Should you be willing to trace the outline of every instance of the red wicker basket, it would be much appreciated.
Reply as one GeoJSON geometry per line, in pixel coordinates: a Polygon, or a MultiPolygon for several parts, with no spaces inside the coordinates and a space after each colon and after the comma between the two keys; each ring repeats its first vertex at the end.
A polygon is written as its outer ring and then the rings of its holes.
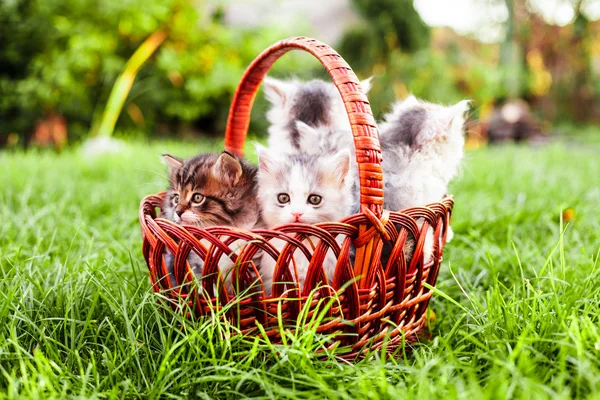
{"type": "Polygon", "coordinates": [[[318,59],[328,72],[342,97],[351,123],[359,169],[361,211],[340,221],[309,225],[298,223],[288,224],[275,230],[262,229],[249,231],[223,226],[216,226],[203,229],[192,226],[181,226],[159,217],[165,193],[147,196],[141,203],[139,214],[143,237],[143,254],[147,263],[153,288],[179,304],[186,303],[197,317],[230,303],[238,302],[226,316],[245,334],[256,332],[259,323],[273,344],[281,341],[281,322],[291,322],[295,327],[297,314],[302,310],[310,317],[318,307],[319,299],[336,295],[336,300],[317,331],[323,334],[337,334],[328,346],[344,348],[344,358],[352,358],[383,346],[391,352],[404,341],[415,342],[426,326],[426,310],[432,291],[423,284],[434,286],[440,265],[453,203],[452,197],[443,198],[440,202],[398,211],[384,210],[381,156],[377,127],[367,98],[361,89],[359,81],[347,63],[330,47],[314,39],[300,37],[283,40],[269,47],[254,60],[244,74],[232,100],[225,138],[225,149],[242,156],[253,102],[260,84],[273,63],[290,50],[297,49],[307,51],[318,59]],[[280,262],[273,282],[287,282],[284,290],[282,284],[274,285],[272,295],[268,296],[261,290],[247,291],[260,280],[257,269],[251,260],[259,250],[268,252],[280,262]],[[227,256],[239,266],[233,270],[237,291],[230,293],[217,283],[222,281],[217,263],[221,256],[227,256]],[[290,255],[297,249],[311,260],[304,287],[299,287],[290,255]],[[196,287],[190,286],[195,280],[186,260],[192,250],[204,260],[204,276],[196,287]],[[321,263],[330,248],[338,258],[333,281],[324,286],[319,282],[328,282],[321,263]],[[423,263],[423,249],[428,228],[434,231],[433,259],[423,263]],[[409,234],[417,238],[411,262],[407,262],[402,250],[409,234]],[[164,255],[167,250],[174,255],[175,286],[169,279],[164,255]],[[269,243],[275,238],[286,240],[289,244],[280,253],[269,243]],[[384,266],[381,255],[384,241],[394,247],[384,266]],[[316,247],[305,246],[302,241],[308,235],[319,238],[316,247]],[[231,245],[238,238],[249,243],[239,249],[231,245]],[[356,249],[354,258],[350,256],[352,246],[356,249]]]}

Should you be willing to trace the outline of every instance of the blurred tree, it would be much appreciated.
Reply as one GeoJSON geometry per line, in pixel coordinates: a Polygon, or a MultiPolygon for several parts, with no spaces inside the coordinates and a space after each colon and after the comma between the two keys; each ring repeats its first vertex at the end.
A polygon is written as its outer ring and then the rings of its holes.
{"type": "Polygon", "coordinates": [[[353,0],[352,4],[366,20],[376,34],[377,39],[376,44],[379,50],[391,50],[398,47],[407,52],[413,52],[420,49],[425,48],[429,45],[429,29],[423,21],[415,9],[412,0],[353,0]]]}
{"type": "Polygon", "coordinates": [[[32,122],[39,118],[43,112],[31,98],[30,93],[32,89],[18,84],[27,79],[28,70],[33,63],[36,56],[47,48],[47,34],[52,31],[50,21],[43,16],[37,3],[32,1],[9,1],[0,3],[0,133],[5,137],[9,132],[26,130],[32,128],[32,122]]]}
{"type": "MultiPolygon", "coordinates": [[[[370,97],[372,101],[374,112],[379,115],[387,110],[387,106],[394,100],[394,94],[389,89],[395,85],[400,71],[396,70],[388,71],[388,67],[393,63],[397,66],[399,61],[403,64],[411,60],[404,54],[412,54],[428,49],[430,38],[430,30],[415,9],[412,0],[352,0],[352,4],[362,18],[362,23],[353,27],[344,36],[338,46],[340,52],[355,70],[364,76],[377,75],[379,79],[374,84],[370,97]]],[[[414,65],[422,65],[429,56],[424,51],[414,65]]]]}
{"type": "Polygon", "coordinates": [[[592,63],[591,50],[591,43],[593,39],[593,33],[590,26],[590,22],[582,11],[583,0],[578,0],[574,8],[575,12],[575,18],[573,24],[573,35],[571,44],[574,50],[574,57],[572,58],[573,78],[573,89],[570,96],[571,112],[576,121],[582,122],[588,120],[593,112],[593,105],[597,97],[592,85],[593,79],[591,67],[592,63]]]}
{"type": "Polygon", "coordinates": [[[352,0],[352,4],[363,19],[363,23],[353,28],[343,37],[339,47],[349,62],[358,69],[362,69],[374,62],[379,63],[386,62],[391,52],[401,50],[411,53],[427,47],[429,43],[429,30],[415,9],[412,0],[352,0]]]}
{"type": "Polygon", "coordinates": [[[517,20],[517,16],[522,18],[524,9],[524,1],[520,0],[503,0],[506,6],[508,12],[508,16],[505,24],[506,30],[505,37],[501,44],[500,64],[506,72],[505,77],[505,82],[509,96],[513,98],[521,97],[522,93],[522,78],[524,62],[524,53],[520,46],[519,36],[518,34],[519,28],[517,20]]]}
{"type": "Polygon", "coordinates": [[[507,11],[503,28],[504,38],[498,43],[489,44],[478,42],[477,37],[470,38],[459,35],[447,28],[435,28],[430,33],[412,7],[412,1],[354,0],[353,4],[363,18],[362,24],[352,27],[342,40],[340,52],[361,76],[376,75],[369,97],[375,113],[381,115],[396,98],[403,99],[409,92],[430,101],[449,103],[465,98],[474,99],[474,117],[488,118],[495,104],[501,104],[507,99],[523,98],[528,102],[533,113],[550,120],[565,119],[586,122],[600,122],[600,39],[600,21],[591,21],[589,15],[592,3],[599,0],[557,0],[552,7],[540,1],[518,0],[480,0],[484,8],[507,11]],[[552,10],[573,10],[572,23],[565,19],[564,12],[559,16],[552,14],[552,10]]]}
{"type": "Polygon", "coordinates": [[[12,0],[0,2],[0,136],[20,134],[22,143],[24,136],[32,134],[37,123],[54,115],[66,119],[69,137],[75,139],[85,136],[93,122],[99,118],[112,87],[127,61],[142,42],[154,32],[164,27],[168,29],[168,39],[140,70],[124,106],[125,111],[117,121],[117,127],[131,131],[149,133],[162,132],[166,133],[187,128],[196,131],[216,131],[223,126],[232,92],[248,63],[265,47],[280,38],[281,34],[268,28],[252,31],[228,28],[221,24],[219,10],[213,18],[197,0],[133,0],[111,1],[83,0],[12,0]]]}
{"type": "Polygon", "coordinates": [[[363,19],[363,24],[352,28],[343,38],[339,47],[346,57],[356,68],[361,69],[371,62],[386,62],[391,51],[400,50],[411,53],[428,46],[430,37],[429,30],[415,9],[412,0],[352,0],[352,4],[363,19]]]}

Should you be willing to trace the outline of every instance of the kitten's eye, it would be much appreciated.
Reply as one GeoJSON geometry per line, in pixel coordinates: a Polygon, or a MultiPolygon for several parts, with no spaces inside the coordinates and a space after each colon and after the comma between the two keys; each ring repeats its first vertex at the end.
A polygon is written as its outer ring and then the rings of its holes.
{"type": "Polygon", "coordinates": [[[177,205],[179,202],[179,196],[180,195],[177,194],[173,195],[172,200],[173,205],[177,205]]]}
{"type": "Polygon", "coordinates": [[[308,196],[308,202],[313,205],[317,205],[321,203],[322,199],[322,197],[318,195],[313,195],[315,194],[308,196]]]}
{"type": "Polygon", "coordinates": [[[191,199],[192,202],[198,204],[202,203],[203,202],[205,198],[202,194],[198,193],[194,193],[191,199]]]}
{"type": "Polygon", "coordinates": [[[278,203],[284,204],[289,203],[290,199],[289,195],[285,193],[282,193],[277,196],[278,203]]]}

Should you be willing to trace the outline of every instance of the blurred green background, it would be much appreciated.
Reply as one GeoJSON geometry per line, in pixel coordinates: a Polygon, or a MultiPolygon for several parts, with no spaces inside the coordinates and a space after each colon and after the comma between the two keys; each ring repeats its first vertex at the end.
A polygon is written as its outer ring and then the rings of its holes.
{"type": "MultiPolygon", "coordinates": [[[[128,93],[122,94],[124,104],[115,124],[115,136],[138,137],[173,136],[183,137],[222,136],[231,96],[246,66],[259,52],[282,37],[304,35],[316,37],[335,47],[361,77],[375,76],[370,99],[377,117],[388,110],[391,102],[412,93],[430,101],[450,103],[466,98],[474,100],[470,127],[471,137],[485,139],[488,120],[493,117],[494,107],[508,100],[523,99],[542,131],[576,130],[572,127],[600,121],[600,0],[378,0],[284,1],[244,0],[226,1],[194,0],[4,0],[0,2],[0,146],[19,147],[32,143],[61,145],[78,142],[97,133],[113,86],[136,50],[156,32],[166,35],[143,63],[128,93]]],[[[280,61],[273,72],[274,76],[327,77],[318,63],[307,56],[293,54],[280,61]]],[[[259,97],[250,131],[258,137],[266,132],[264,101],[259,97]]]]}

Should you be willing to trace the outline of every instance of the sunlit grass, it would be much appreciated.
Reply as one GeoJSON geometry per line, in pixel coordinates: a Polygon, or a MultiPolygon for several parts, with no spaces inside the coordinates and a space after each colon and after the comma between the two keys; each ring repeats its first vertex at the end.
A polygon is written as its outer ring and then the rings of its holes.
{"type": "Polygon", "coordinates": [[[542,149],[507,147],[468,153],[462,177],[451,186],[456,200],[453,224],[455,239],[448,245],[432,306],[436,315],[431,342],[417,345],[406,358],[384,359],[378,354],[353,364],[316,354],[319,348],[309,330],[289,336],[286,348],[227,334],[235,329],[216,316],[194,324],[161,307],[151,291],[143,258],[137,212],[141,197],[165,189],[167,176],[158,156],[165,151],[185,157],[203,149],[219,150],[221,143],[203,144],[156,143],[151,145],[133,144],[122,154],[87,160],[73,150],[58,156],[51,153],[0,153],[0,397],[17,398],[38,397],[239,398],[245,396],[272,398],[583,398],[596,396],[600,391],[600,223],[599,146],[557,143],[542,149]],[[567,221],[560,217],[565,209],[573,209],[574,219],[567,221]]]}

